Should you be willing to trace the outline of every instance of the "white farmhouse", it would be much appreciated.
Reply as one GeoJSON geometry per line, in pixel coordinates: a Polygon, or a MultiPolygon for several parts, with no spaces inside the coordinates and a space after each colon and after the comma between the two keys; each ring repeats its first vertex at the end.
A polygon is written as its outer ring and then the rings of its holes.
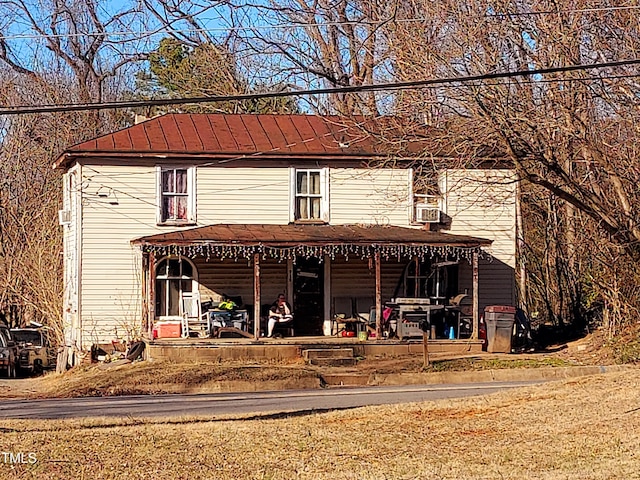
{"type": "MultiPolygon", "coordinates": [[[[120,338],[151,337],[157,322],[185,319],[194,299],[215,305],[228,295],[244,305],[246,335],[259,342],[265,326],[256,320],[280,292],[285,293],[295,313],[293,333],[297,336],[335,335],[334,320],[362,315],[373,323],[381,341],[387,334],[383,310],[399,298],[424,299],[424,304],[449,305],[453,297],[466,293],[470,299],[471,339],[477,335],[478,315],[487,304],[515,304],[516,190],[512,170],[496,168],[462,169],[453,162],[428,181],[436,189],[425,193],[414,169],[420,155],[390,153],[384,142],[350,119],[302,115],[169,114],[68,148],[54,164],[64,170],[64,201],[59,217],[64,229],[64,308],[69,344],[79,351],[120,338]]],[[[434,335],[448,335],[438,325],[434,335]]]]}

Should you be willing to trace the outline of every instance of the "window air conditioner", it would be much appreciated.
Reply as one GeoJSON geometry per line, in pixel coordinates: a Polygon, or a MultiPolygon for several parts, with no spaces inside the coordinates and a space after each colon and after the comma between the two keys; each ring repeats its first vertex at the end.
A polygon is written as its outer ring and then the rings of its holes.
{"type": "Polygon", "coordinates": [[[69,225],[71,222],[71,212],[72,211],[64,209],[66,210],[60,210],[58,211],[59,219],[59,224],[64,226],[65,225],[69,225]]]}
{"type": "Polygon", "coordinates": [[[440,212],[439,208],[431,205],[417,204],[416,207],[416,221],[420,223],[440,223],[440,212]]]}

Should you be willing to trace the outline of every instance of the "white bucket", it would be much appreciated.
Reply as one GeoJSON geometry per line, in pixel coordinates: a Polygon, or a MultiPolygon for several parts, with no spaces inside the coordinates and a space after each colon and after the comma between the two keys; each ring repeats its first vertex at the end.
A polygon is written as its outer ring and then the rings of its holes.
{"type": "Polygon", "coordinates": [[[325,320],[323,323],[323,334],[326,336],[331,336],[334,334],[333,329],[333,322],[330,320],[325,320]]]}

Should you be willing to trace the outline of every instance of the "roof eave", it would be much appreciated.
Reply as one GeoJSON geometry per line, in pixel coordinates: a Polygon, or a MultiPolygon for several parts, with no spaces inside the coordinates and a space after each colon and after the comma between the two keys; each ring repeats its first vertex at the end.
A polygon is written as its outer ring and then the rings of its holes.
{"type": "MultiPolygon", "coordinates": [[[[314,161],[314,160],[333,161],[341,159],[351,161],[376,161],[388,159],[390,155],[375,153],[348,153],[343,152],[329,153],[286,152],[270,153],[257,152],[253,153],[184,152],[152,152],[138,151],[124,152],[102,151],[87,151],[83,152],[64,152],[53,164],[53,168],[68,168],[73,162],[83,159],[98,158],[104,160],[134,159],[139,160],[147,159],[152,160],[165,160],[176,159],[202,161],[218,161],[222,164],[234,160],[277,160],[290,159],[314,161]]],[[[401,156],[394,156],[395,161],[413,161],[419,157],[401,156]]]]}
{"type": "Polygon", "coordinates": [[[144,237],[130,241],[132,245],[166,247],[171,246],[188,247],[207,246],[205,245],[220,246],[234,245],[241,246],[263,246],[275,248],[283,248],[301,246],[354,245],[355,246],[373,246],[378,247],[395,246],[418,247],[424,245],[461,248],[473,248],[490,246],[493,242],[493,240],[471,237],[456,242],[444,241],[407,242],[390,240],[384,241],[365,241],[332,239],[308,241],[289,241],[267,240],[239,240],[234,241],[226,240],[181,240],[177,239],[165,240],[149,240],[144,237]]]}

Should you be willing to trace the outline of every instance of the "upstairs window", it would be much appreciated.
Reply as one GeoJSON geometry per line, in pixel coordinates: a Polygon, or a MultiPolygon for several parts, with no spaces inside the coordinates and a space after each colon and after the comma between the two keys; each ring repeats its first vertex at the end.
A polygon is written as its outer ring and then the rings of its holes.
{"type": "Polygon", "coordinates": [[[163,224],[190,224],[195,223],[195,202],[194,198],[195,174],[195,168],[181,168],[159,167],[158,172],[158,223],[163,224]]]}
{"type": "Polygon", "coordinates": [[[411,222],[425,224],[439,224],[443,222],[444,218],[443,211],[444,199],[441,193],[444,189],[445,175],[439,174],[431,167],[427,165],[418,165],[413,167],[411,175],[413,179],[412,192],[410,200],[413,207],[411,222]]]}
{"type": "Polygon", "coordinates": [[[320,222],[324,223],[328,222],[328,178],[327,169],[292,169],[292,220],[300,222],[320,222]]]}

